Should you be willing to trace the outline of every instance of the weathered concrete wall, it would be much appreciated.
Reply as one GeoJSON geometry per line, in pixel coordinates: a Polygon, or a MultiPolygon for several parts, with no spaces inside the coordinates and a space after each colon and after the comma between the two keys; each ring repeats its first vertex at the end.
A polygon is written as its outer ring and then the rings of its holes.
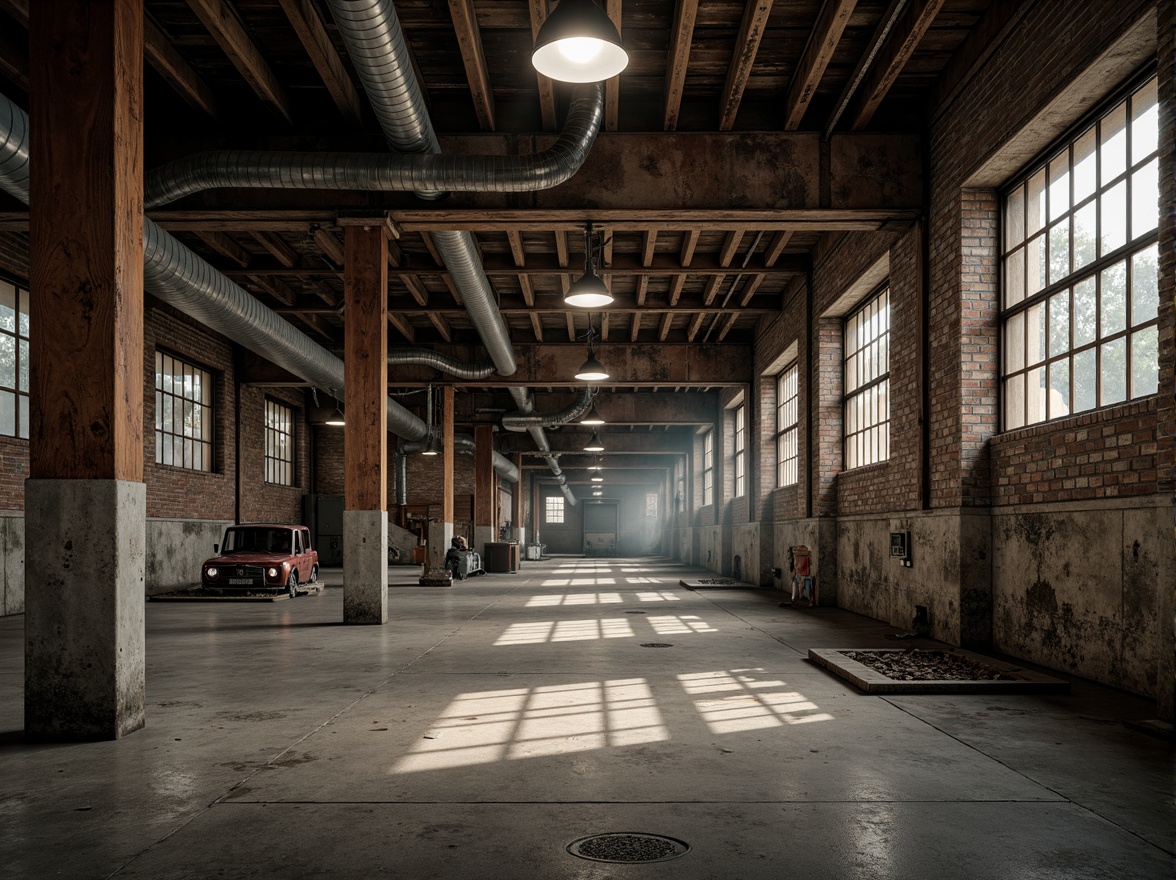
{"type": "Polygon", "coordinates": [[[696,528],[696,545],[695,564],[714,572],[729,576],[731,569],[731,526],[714,525],[696,528]]]}
{"type": "Polygon", "coordinates": [[[761,550],[761,528],[759,523],[734,524],[731,528],[731,546],[728,570],[735,576],[734,558],[739,556],[740,564],[739,578],[748,583],[771,587],[772,582],[770,566],[764,567],[761,550]]]}
{"type": "Polygon", "coordinates": [[[0,554],[2,554],[2,583],[0,583],[0,616],[24,613],[25,607],[24,570],[24,515],[0,516],[0,554]]]}
{"type": "Polygon", "coordinates": [[[147,595],[200,586],[200,563],[213,555],[213,545],[221,542],[225,528],[233,523],[225,520],[201,520],[149,518],[146,523],[146,553],[145,582],[147,595]]]}
{"type": "Polygon", "coordinates": [[[996,508],[993,512],[993,562],[994,648],[1028,660],[1152,697],[1163,684],[1157,663],[1172,638],[1159,618],[1176,560],[1171,532],[1172,504],[1158,500],[1085,502],[996,508]]]}
{"type": "Polygon", "coordinates": [[[807,546],[811,552],[811,569],[817,581],[818,605],[835,606],[837,602],[837,523],[834,518],[814,518],[777,521],[773,528],[773,566],[781,569],[781,578],[774,582],[781,590],[792,592],[789,570],[789,548],[796,546],[807,546]]]}

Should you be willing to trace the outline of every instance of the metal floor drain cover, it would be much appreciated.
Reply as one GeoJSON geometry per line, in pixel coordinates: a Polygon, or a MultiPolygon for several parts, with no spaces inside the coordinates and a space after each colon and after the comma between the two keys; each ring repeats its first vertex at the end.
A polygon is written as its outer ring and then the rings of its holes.
{"type": "Polygon", "coordinates": [[[643,615],[647,613],[643,610],[629,610],[624,612],[626,614],[643,615]]]}
{"type": "Polygon", "coordinates": [[[664,648],[673,647],[673,643],[643,643],[639,646],[646,648],[664,648]]]}
{"type": "Polygon", "coordinates": [[[690,846],[682,841],[665,836],[645,833],[607,833],[580,838],[567,845],[566,849],[570,854],[588,860],[617,863],[644,863],[666,861],[680,857],[690,851],[690,846]]]}

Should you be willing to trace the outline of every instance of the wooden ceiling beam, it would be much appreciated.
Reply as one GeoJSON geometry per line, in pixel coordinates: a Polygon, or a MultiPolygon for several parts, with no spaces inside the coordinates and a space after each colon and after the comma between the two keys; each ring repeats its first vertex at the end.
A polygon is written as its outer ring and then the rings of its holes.
{"type": "Polygon", "coordinates": [[[714,275],[709,278],[704,289],[704,305],[711,306],[726,276],[723,275],[714,275]]]}
{"type": "Polygon", "coordinates": [[[698,332],[706,316],[705,312],[699,312],[691,322],[687,334],[688,341],[694,342],[698,332]]]}
{"type": "Polygon", "coordinates": [[[336,336],[325,325],[322,319],[316,315],[297,315],[298,319],[318,336],[329,343],[333,344],[337,342],[336,336]]]}
{"type": "MultiPolygon", "coordinates": [[[[421,281],[416,275],[408,274],[404,274],[399,276],[409,293],[418,304],[423,307],[428,305],[429,299],[428,293],[421,281]]],[[[435,314],[435,311],[429,311],[430,315],[435,314]]]]}
{"type": "Polygon", "coordinates": [[[673,312],[666,312],[662,319],[659,332],[659,341],[665,342],[670,331],[673,319],[673,312]]]}
{"type": "Polygon", "coordinates": [[[472,0],[449,0],[448,4],[476,115],[483,130],[495,131],[495,101],[475,12],[472,0]]]}
{"type": "Polygon", "coordinates": [[[720,105],[719,131],[728,131],[732,129],[767,23],[774,0],[750,0],[746,4],[739,33],[728,69],[720,105]]]}
{"type": "Polygon", "coordinates": [[[639,311],[632,314],[630,324],[630,342],[636,342],[640,332],[643,316],[639,311]]]}
{"type": "MultiPolygon", "coordinates": [[[[730,311],[718,305],[705,306],[699,296],[690,296],[671,306],[665,295],[638,307],[632,297],[620,295],[607,307],[613,315],[642,313],[646,314],[670,312],[676,315],[691,315],[699,311],[711,314],[730,311]]],[[[564,315],[570,318],[585,314],[585,309],[565,306],[557,296],[549,296],[532,307],[527,305],[520,296],[506,296],[501,298],[500,311],[505,317],[527,318],[532,312],[542,315],[564,315]]],[[[431,310],[457,319],[465,314],[464,310],[454,305],[439,306],[434,300],[424,307],[404,293],[404,302],[398,303],[397,310],[404,315],[423,315],[431,310]]],[[[301,311],[326,314],[335,312],[308,296],[299,298],[298,302],[288,309],[278,309],[279,313],[301,311]]],[[[769,305],[769,296],[763,295],[763,304],[743,310],[742,314],[752,316],[778,314],[780,310],[779,299],[775,298],[769,305]]],[[[237,278],[247,278],[246,273],[238,273],[237,278]]],[[[397,288],[395,295],[401,294],[397,288]]]]}
{"type": "Polygon", "coordinates": [[[642,258],[643,265],[647,266],[651,264],[656,250],[656,246],[658,235],[658,230],[652,229],[643,231],[642,258]]]}
{"type": "Polygon", "coordinates": [[[744,234],[744,230],[733,230],[727,234],[720,256],[719,262],[722,267],[729,267],[738,249],[744,234]]]}
{"type": "Polygon", "coordinates": [[[638,306],[644,306],[646,301],[648,286],[648,275],[643,274],[638,276],[635,291],[636,301],[638,306]]]}
{"type": "Polygon", "coordinates": [[[758,290],[766,276],[762,274],[755,274],[749,280],[744,288],[740,302],[741,308],[745,308],[749,303],[758,290]]]}
{"type": "Polygon", "coordinates": [[[441,337],[447,342],[451,342],[451,329],[448,323],[444,317],[434,312],[430,312],[428,316],[430,321],[441,337]]]}
{"type": "Polygon", "coordinates": [[[533,285],[528,274],[519,274],[518,279],[524,301],[529,307],[534,305],[535,297],[533,285]]]}
{"type": "Polygon", "coordinates": [[[669,302],[670,306],[677,306],[687,277],[685,274],[679,274],[674,276],[669,292],[669,302]]]}
{"type": "Polygon", "coordinates": [[[726,320],[719,333],[718,338],[719,343],[723,341],[734,326],[739,316],[739,313],[732,313],[726,320]]]}
{"type": "MultiPolygon", "coordinates": [[[[604,126],[606,131],[614,131],[618,130],[620,74],[606,81],[605,88],[605,111],[604,126]]],[[[621,9],[623,0],[606,0],[606,13],[616,28],[618,35],[621,35],[622,23],[621,9]]]]}
{"type": "Polygon", "coordinates": [[[415,332],[413,327],[402,315],[395,312],[390,308],[388,312],[388,322],[410,343],[415,342],[415,332]]]}
{"type": "Polygon", "coordinates": [[[667,59],[663,128],[667,131],[675,131],[678,121],[693,37],[694,26],[699,4],[698,0],[677,0],[667,59]]]}
{"type": "Polygon", "coordinates": [[[531,322],[533,333],[536,339],[540,343],[544,341],[543,334],[543,328],[540,314],[532,312],[529,317],[531,322]]]}
{"type": "Polygon", "coordinates": [[[858,93],[858,98],[850,115],[849,128],[859,131],[867,126],[943,6],[946,0],[913,0],[903,17],[888,37],[858,93]]]}
{"type": "Polygon", "coordinates": [[[507,230],[506,234],[515,266],[521,268],[525,266],[526,260],[525,250],[521,232],[517,230],[507,230]]]}
{"type": "Polygon", "coordinates": [[[692,261],[694,253],[700,234],[699,228],[686,231],[680,253],[680,262],[682,267],[688,267],[692,261]]]}
{"type": "Polygon", "coordinates": [[[279,236],[273,233],[253,231],[250,236],[286,268],[294,268],[300,265],[301,261],[299,254],[279,236]]]}
{"type": "Polygon", "coordinates": [[[607,311],[602,314],[600,327],[601,341],[607,342],[608,338],[610,320],[610,315],[607,311]]]}
{"type": "Polygon", "coordinates": [[[260,99],[275,110],[288,122],[294,122],[290,99],[281,83],[245,30],[235,8],[225,0],[186,0],[190,7],[260,99]]]}
{"type": "Polygon", "coordinates": [[[204,244],[217,253],[244,269],[249,266],[251,259],[249,253],[240,245],[225,233],[206,231],[195,233],[204,244]]]}
{"type": "Polygon", "coordinates": [[[342,244],[332,231],[317,225],[313,230],[312,235],[313,239],[322,251],[337,265],[341,267],[344,262],[344,252],[342,244]]]}
{"type": "Polygon", "coordinates": [[[782,230],[776,233],[764,256],[764,266],[773,267],[780,257],[793,235],[792,230],[782,230]]]}
{"type": "Polygon", "coordinates": [[[569,260],[569,251],[566,231],[557,230],[554,234],[558,265],[567,268],[569,260]]]}
{"type": "Polygon", "coordinates": [[[856,6],[857,0],[825,0],[813,31],[792,79],[786,99],[783,126],[784,131],[793,131],[798,129],[828,65],[831,61],[843,33],[856,6]]]}
{"type": "Polygon", "coordinates": [[[344,119],[358,127],[362,122],[362,106],[359,95],[347,71],[326,30],[324,23],[311,0],[278,0],[311,61],[344,119]]]}
{"type": "Polygon", "coordinates": [[[257,278],[250,276],[250,280],[258,287],[287,307],[294,306],[298,300],[296,292],[279,279],[267,278],[257,278]]]}
{"type": "MultiPolygon", "coordinates": [[[[556,131],[557,124],[554,82],[546,76],[536,72],[541,115],[544,131],[556,131]]],[[[547,0],[529,0],[529,12],[533,43],[539,31],[547,16],[547,0]]]]}
{"type": "Polygon", "coordinates": [[[181,55],[170,40],[148,15],[144,15],[144,58],[190,106],[205,113],[214,119],[218,118],[219,110],[217,101],[210,88],[181,55]]]}
{"type": "Polygon", "coordinates": [[[576,335],[574,319],[574,313],[570,311],[565,312],[566,322],[566,327],[569,342],[576,342],[576,335]]]}

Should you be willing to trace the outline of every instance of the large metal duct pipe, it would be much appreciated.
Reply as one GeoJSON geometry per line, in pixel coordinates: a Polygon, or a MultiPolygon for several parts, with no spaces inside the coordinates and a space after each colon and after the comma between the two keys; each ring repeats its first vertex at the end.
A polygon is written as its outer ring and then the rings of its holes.
{"type": "Polygon", "coordinates": [[[228,187],[249,188],[424,192],[527,192],[551,188],[571,178],[580,168],[600,128],[603,115],[603,90],[598,82],[577,87],[563,131],[551,148],[526,156],[446,156],[424,153],[381,154],[231,150],[206,152],[182,158],[149,171],[145,181],[145,207],[152,209],[206,189],[228,187]]]}
{"type": "MultiPolygon", "coordinates": [[[[409,53],[391,0],[326,0],[389,145],[396,151],[415,153],[440,153],[439,144],[412,69],[409,53]]],[[[434,232],[433,240],[451,277],[460,291],[466,308],[499,374],[509,377],[518,369],[506,327],[471,234],[464,232],[434,232]]],[[[530,398],[525,388],[512,388],[512,393],[525,415],[529,413],[530,398]]],[[[552,456],[546,458],[570,503],[576,503],[552,456]]],[[[540,427],[530,429],[540,451],[551,451],[540,427]]],[[[422,197],[436,197],[436,189],[415,190],[422,197]]],[[[593,130],[600,128],[598,119],[593,130]]]]}
{"type": "Polygon", "coordinates": [[[548,415],[538,414],[510,414],[503,417],[501,423],[505,429],[513,431],[524,431],[535,427],[546,428],[558,427],[569,423],[583,416],[591,406],[595,391],[593,387],[588,387],[583,390],[579,398],[568,407],[563,410],[548,415]]]}
{"type": "Polygon", "coordinates": [[[387,360],[388,366],[405,365],[427,366],[438,371],[466,380],[479,380],[486,379],[494,373],[495,369],[492,364],[474,363],[465,363],[449,355],[429,349],[403,348],[389,350],[387,360]]]}
{"type": "MultiPolygon", "coordinates": [[[[146,217],[144,221],[144,281],[147,291],[218,332],[324,390],[336,393],[344,387],[344,370],[342,361],[301,333],[146,217]]],[[[29,204],[29,117],[6,97],[0,94],[0,188],[29,204]]],[[[388,431],[413,441],[428,437],[427,424],[392,399],[387,399],[388,431]]],[[[518,471],[504,455],[496,457],[496,470],[504,476],[518,471]]]]}

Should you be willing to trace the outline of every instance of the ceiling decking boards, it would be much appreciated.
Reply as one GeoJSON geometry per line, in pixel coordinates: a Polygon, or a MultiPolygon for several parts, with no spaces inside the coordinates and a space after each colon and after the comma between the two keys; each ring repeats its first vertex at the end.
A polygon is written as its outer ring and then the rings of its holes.
{"type": "Polygon", "coordinates": [[[787,131],[797,130],[816,93],[817,88],[836,50],[858,0],[825,0],[814,30],[810,35],[808,44],[798,64],[787,93],[782,128],[787,131]]]}
{"type": "Polygon", "coordinates": [[[669,49],[667,56],[663,121],[663,130],[668,131],[676,130],[678,123],[698,8],[700,0],[676,0],[674,20],[670,35],[669,49]]]}

